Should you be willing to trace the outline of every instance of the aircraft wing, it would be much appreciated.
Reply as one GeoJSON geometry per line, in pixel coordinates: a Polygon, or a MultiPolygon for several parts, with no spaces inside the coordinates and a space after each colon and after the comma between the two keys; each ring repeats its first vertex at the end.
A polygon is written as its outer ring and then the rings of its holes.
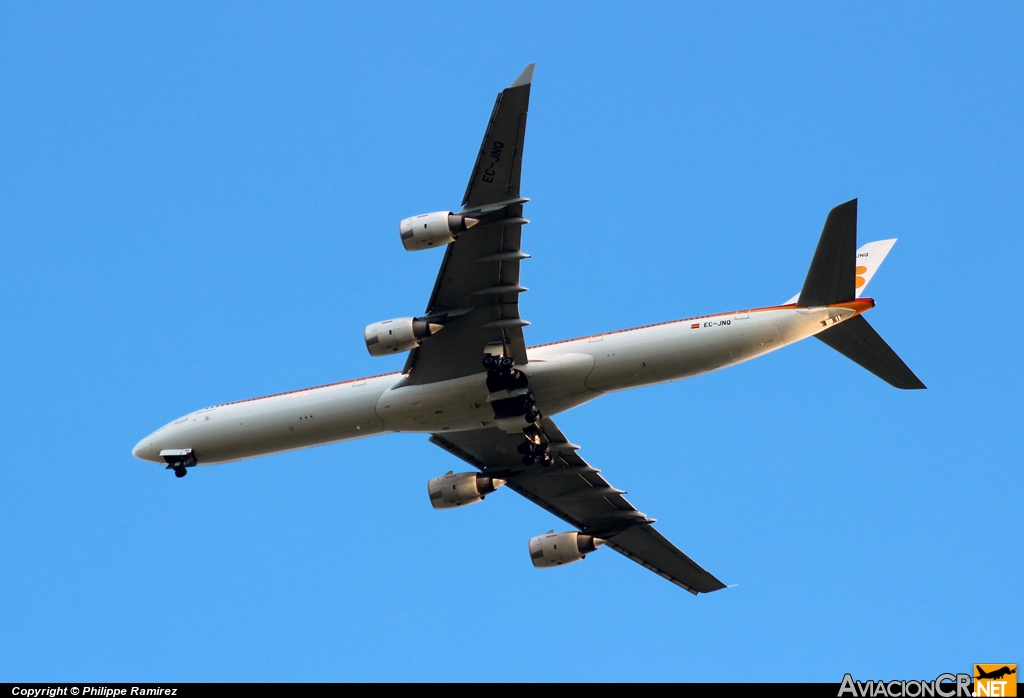
{"type": "Polygon", "coordinates": [[[576,454],[577,446],[571,445],[551,419],[543,419],[543,430],[556,463],[547,467],[540,465],[524,466],[516,447],[523,441],[522,436],[507,434],[496,427],[463,432],[449,432],[431,435],[431,441],[487,474],[505,480],[508,487],[587,534],[606,540],[606,545],[666,579],[694,594],[711,592],[723,588],[724,584],[697,564],[653,528],[653,521],[637,510],[593,468],[576,454]]]}
{"type": "Polygon", "coordinates": [[[478,224],[460,234],[447,248],[426,311],[426,316],[440,319],[445,326],[443,330],[425,340],[410,353],[404,371],[408,376],[406,384],[421,384],[460,377],[481,371],[481,361],[488,346],[498,347],[518,365],[526,365],[527,359],[522,327],[530,323],[519,318],[518,293],[527,290],[520,286],[519,261],[527,256],[520,249],[523,206],[527,200],[520,196],[521,167],[528,105],[534,65],[530,64],[512,84],[498,95],[467,188],[460,213],[479,220],[478,224]]]}

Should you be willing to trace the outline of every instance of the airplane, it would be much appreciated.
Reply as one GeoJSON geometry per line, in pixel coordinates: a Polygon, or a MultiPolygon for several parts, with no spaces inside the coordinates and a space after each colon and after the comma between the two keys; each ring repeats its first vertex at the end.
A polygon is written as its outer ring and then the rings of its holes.
{"type": "Polygon", "coordinates": [[[1015,667],[1011,669],[1009,666],[1004,666],[990,672],[986,672],[976,665],[976,679],[990,679],[997,680],[1009,675],[1017,672],[1015,667]]]}
{"type": "Polygon", "coordinates": [[[402,371],[216,405],[182,416],[142,439],[132,451],[137,458],[162,464],[181,478],[194,466],[218,464],[391,432],[429,433],[429,441],[476,468],[476,472],[450,472],[427,482],[431,506],[444,510],[476,503],[504,485],[570,524],[576,530],[545,533],[528,541],[534,567],[555,567],[577,561],[604,545],[695,595],[724,588],[724,584],[668,541],[600,472],[577,454],[578,450],[551,418],[611,392],[688,378],[741,363],[813,336],[899,389],[920,389],[926,387],[862,317],[876,302],[861,295],[896,240],[875,241],[857,248],[857,199],[836,206],[829,214],[801,291],[784,304],[676,320],[527,347],[519,307],[521,262],[529,257],[521,248],[524,206],[520,185],[527,113],[534,68],[532,63],[498,95],[459,212],[441,211],[406,218],[398,227],[406,251],[447,248],[424,314],[372,323],[363,330],[368,352],[375,357],[409,352],[402,371]]]}

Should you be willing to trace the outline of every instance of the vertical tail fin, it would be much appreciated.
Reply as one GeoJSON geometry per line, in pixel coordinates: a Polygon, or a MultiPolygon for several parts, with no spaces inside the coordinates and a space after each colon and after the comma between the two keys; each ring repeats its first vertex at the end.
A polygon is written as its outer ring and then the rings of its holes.
{"type": "MultiPolygon", "coordinates": [[[[889,239],[866,243],[856,250],[855,266],[855,294],[857,298],[861,297],[865,291],[867,286],[898,239],[889,239]]],[[[798,303],[801,294],[798,293],[784,303],[786,305],[798,303]]]]}
{"type": "Polygon", "coordinates": [[[857,198],[834,207],[829,213],[797,303],[803,306],[820,306],[851,301],[856,298],[857,198]]]}
{"type": "MultiPolygon", "coordinates": [[[[803,306],[823,306],[851,301],[860,296],[896,240],[887,240],[870,243],[857,250],[857,198],[832,208],[828,216],[797,303],[803,306]]],[[[857,315],[814,335],[821,341],[897,388],[904,389],[924,389],[925,385],[888,345],[861,315],[857,315]]]]}

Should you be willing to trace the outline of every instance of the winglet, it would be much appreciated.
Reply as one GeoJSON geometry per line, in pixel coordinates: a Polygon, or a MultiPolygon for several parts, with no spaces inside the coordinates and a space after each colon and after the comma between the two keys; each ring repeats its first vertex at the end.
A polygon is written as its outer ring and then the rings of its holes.
{"type": "Polygon", "coordinates": [[[536,64],[532,63],[527,66],[510,86],[511,87],[517,87],[531,84],[535,66],[536,64]]]}

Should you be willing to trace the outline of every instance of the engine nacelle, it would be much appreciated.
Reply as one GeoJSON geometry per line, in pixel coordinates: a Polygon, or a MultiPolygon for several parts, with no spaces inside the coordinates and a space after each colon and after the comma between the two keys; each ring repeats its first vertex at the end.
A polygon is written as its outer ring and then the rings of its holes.
{"type": "Polygon", "coordinates": [[[440,330],[444,326],[422,319],[407,317],[378,322],[367,326],[364,330],[364,337],[367,348],[371,356],[377,357],[407,351],[418,347],[421,341],[440,330]]]}
{"type": "Polygon", "coordinates": [[[428,492],[432,506],[436,509],[452,508],[474,503],[483,500],[485,496],[505,484],[505,480],[490,477],[482,474],[469,472],[456,474],[450,471],[443,476],[428,481],[428,492]]]}
{"type": "Polygon", "coordinates": [[[409,251],[415,251],[449,244],[455,240],[455,235],[472,227],[478,223],[478,219],[456,214],[446,211],[440,211],[404,219],[400,224],[400,235],[405,249],[409,251]]]}
{"type": "Polygon", "coordinates": [[[556,533],[551,530],[547,533],[530,539],[529,546],[531,561],[535,567],[542,568],[558,566],[575,562],[584,559],[586,555],[605,543],[604,540],[575,531],[556,533]]]}

